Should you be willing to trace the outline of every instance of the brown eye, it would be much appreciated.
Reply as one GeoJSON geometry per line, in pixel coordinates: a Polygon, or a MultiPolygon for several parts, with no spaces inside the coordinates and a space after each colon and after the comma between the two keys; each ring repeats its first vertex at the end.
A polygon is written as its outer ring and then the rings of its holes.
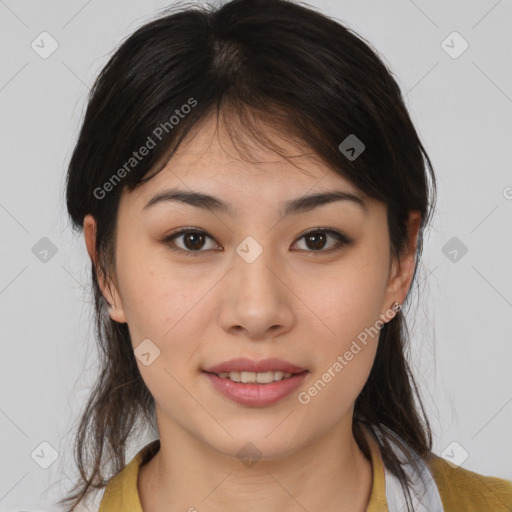
{"type": "Polygon", "coordinates": [[[331,229],[315,229],[314,231],[310,231],[299,238],[299,240],[304,239],[306,248],[305,251],[310,252],[329,253],[330,252],[351,244],[352,240],[342,233],[331,229]],[[325,248],[329,238],[334,239],[336,242],[326,249],[325,248]]]}
{"type": "Polygon", "coordinates": [[[208,239],[213,241],[213,239],[203,231],[195,230],[189,228],[187,229],[183,229],[170,235],[164,239],[164,243],[168,244],[172,250],[179,252],[183,252],[187,254],[206,252],[206,250],[217,247],[214,242],[211,247],[206,247],[208,239]],[[177,243],[178,239],[181,243],[177,243]]]}
{"type": "Polygon", "coordinates": [[[328,237],[325,233],[319,232],[309,234],[305,236],[306,244],[309,248],[316,250],[320,250],[324,248],[328,237]]]}
{"type": "MultiPolygon", "coordinates": [[[[202,230],[188,228],[184,228],[166,237],[163,242],[167,244],[174,251],[196,256],[213,249],[219,249],[212,237],[202,230]],[[212,241],[208,248],[208,240],[212,241]]],[[[321,229],[317,228],[302,235],[298,240],[304,240],[305,248],[299,249],[307,252],[323,254],[332,252],[352,244],[354,241],[342,233],[332,229],[321,229]],[[329,239],[334,240],[334,243],[329,243],[329,239]]]]}
{"type": "Polygon", "coordinates": [[[205,238],[204,234],[200,233],[191,232],[183,235],[183,242],[187,250],[196,250],[200,249],[204,246],[205,238]]]}

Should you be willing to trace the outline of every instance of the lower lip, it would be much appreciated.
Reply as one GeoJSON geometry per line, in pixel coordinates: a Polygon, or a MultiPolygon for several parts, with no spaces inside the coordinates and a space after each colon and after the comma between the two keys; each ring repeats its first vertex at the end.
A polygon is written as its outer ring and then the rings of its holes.
{"type": "Polygon", "coordinates": [[[277,402],[297,389],[303,382],[306,376],[309,372],[305,371],[289,378],[265,384],[247,384],[235,382],[227,378],[222,378],[212,373],[204,372],[217,391],[237,403],[250,406],[265,406],[273,404],[277,402]]]}

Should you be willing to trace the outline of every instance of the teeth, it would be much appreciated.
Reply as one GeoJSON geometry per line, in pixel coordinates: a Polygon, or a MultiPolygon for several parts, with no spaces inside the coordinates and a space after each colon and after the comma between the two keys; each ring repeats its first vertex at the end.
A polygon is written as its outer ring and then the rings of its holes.
{"type": "Polygon", "coordinates": [[[291,377],[292,374],[279,371],[260,372],[260,373],[241,371],[243,372],[222,372],[218,374],[219,377],[224,378],[228,378],[233,381],[237,382],[248,383],[258,383],[262,384],[277,381],[291,377]]]}

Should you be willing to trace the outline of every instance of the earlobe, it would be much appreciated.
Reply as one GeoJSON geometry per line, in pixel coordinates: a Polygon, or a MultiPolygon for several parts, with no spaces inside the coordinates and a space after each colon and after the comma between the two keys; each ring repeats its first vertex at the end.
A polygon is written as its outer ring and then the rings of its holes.
{"type": "Polygon", "coordinates": [[[112,305],[109,310],[110,318],[118,323],[126,323],[126,319],[123,308],[117,307],[116,305],[112,305]]]}
{"type": "Polygon", "coordinates": [[[84,218],[83,228],[85,241],[88,253],[90,258],[93,263],[100,288],[105,299],[109,306],[109,312],[111,319],[119,323],[126,323],[126,319],[119,295],[113,283],[106,279],[98,264],[96,248],[96,223],[93,215],[87,214],[84,218]]]}

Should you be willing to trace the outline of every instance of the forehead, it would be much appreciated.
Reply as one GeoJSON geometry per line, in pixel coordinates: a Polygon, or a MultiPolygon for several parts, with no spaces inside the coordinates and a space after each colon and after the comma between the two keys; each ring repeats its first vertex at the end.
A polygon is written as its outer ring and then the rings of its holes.
{"type": "Polygon", "coordinates": [[[226,194],[231,191],[241,194],[261,193],[281,195],[300,192],[305,193],[313,187],[320,189],[331,189],[335,186],[346,191],[363,195],[350,181],[332,170],[322,159],[303,143],[291,138],[269,126],[261,126],[264,138],[278,147],[278,152],[264,145],[248,130],[239,130],[231,126],[229,131],[223,123],[211,115],[194,127],[162,170],[141,187],[141,199],[146,198],[163,187],[179,185],[188,187],[222,191],[226,194]]]}

